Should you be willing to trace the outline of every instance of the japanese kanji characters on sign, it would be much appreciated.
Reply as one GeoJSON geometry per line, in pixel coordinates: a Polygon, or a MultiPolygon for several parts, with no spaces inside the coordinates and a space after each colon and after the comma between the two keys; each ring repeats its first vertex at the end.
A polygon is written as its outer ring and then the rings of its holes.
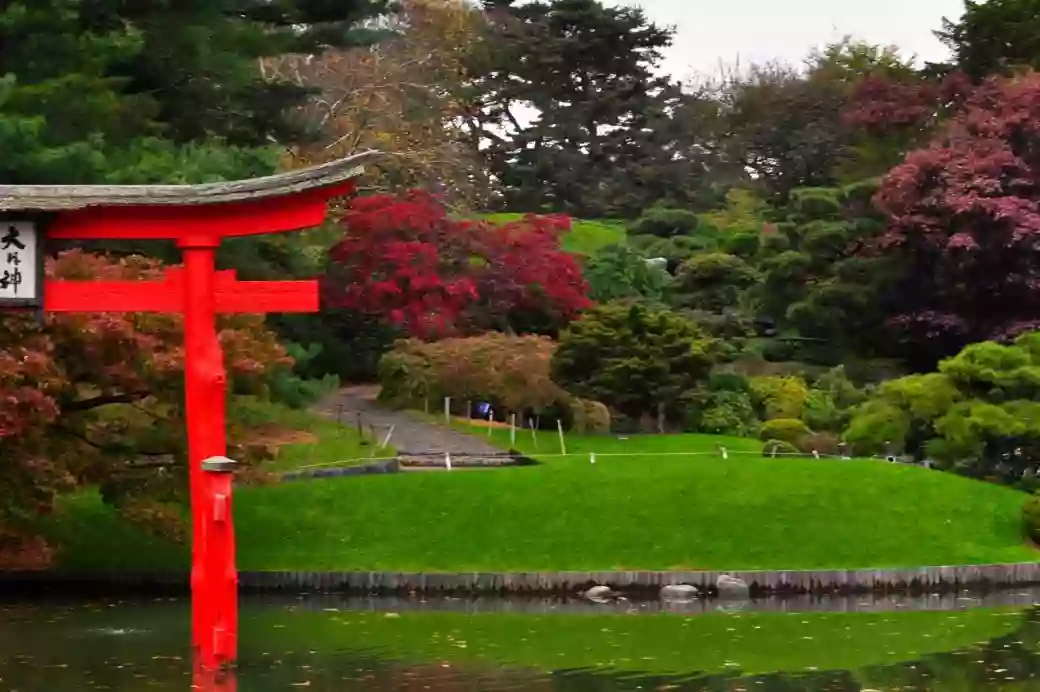
{"type": "Polygon", "coordinates": [[[39,305],[41,298],[39,294],[39,273],[43,270],[39,265],[41,260],[37,238],[37,230],[33,222],[0,220],[0,308],[4,305],[21,305],[28,306],[39,305]]]}

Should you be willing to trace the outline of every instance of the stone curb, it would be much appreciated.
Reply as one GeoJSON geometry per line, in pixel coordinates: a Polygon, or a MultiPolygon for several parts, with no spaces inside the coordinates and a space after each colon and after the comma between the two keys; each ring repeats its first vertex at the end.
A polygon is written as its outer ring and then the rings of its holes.
{"type": "MultiPolygon", "coordinates": [[[[776,595],[946,592],[967,587],[988,588],[1040,584],[1040,562],[891,569],[747,571],[601,571],[430,573],[338,571],[239,571],[240,590],[245,594],[283,591],[327,593],[404,593],[455,594],[508,593],[522,595],[569,595],[593,585],[605,585],[634,596],[653,595],[666,584],[691,584],[712,595],[719,576],[726,574],[746,581],[752,595],[776,595]]],[[[189,585],[188,572],[139,572],[113,573],[31,572],[0,572],[0,587],[10,590],[41,591],[108,591],[185,592],[189,585]]]]}
{"type": "MultiPolygon", "coordinates": [[[[372,463],[346,467],[329,467],[299,470],[282,473],[279,477],[282,481],[312,480],[328,478],[397,473],[406,468],[440,468],[444,466],[443,455],[411,455],[402,453],[397,457],[372,463]]],[[[465,454],[451,455],[453,465],[457,468],[500,468],[537,465],[537,461],[516,452],[506,452],[496,455],[465,454]]]]}
{"type": "Polygon", "coordinates": [[[358,476],[363,475],[396,473],[400,471],[400,464],[396,458],[363,465],[347,467],[331,467],[310,469],[284,473],[279,476],[280,480],[287,481],[309,480],[334,477],[358,476]]]}

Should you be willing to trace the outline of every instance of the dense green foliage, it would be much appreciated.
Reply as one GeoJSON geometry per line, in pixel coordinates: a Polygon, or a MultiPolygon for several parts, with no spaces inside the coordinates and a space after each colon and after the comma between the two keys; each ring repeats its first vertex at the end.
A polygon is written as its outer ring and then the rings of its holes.
{"type": "Polygon", "coordinates": [[[654,310],[640,304],[606,304],[587,312],[560,336],[559,345],[552,357],[551,372],[553,380],[577,396],[602,402],[627,417],[636,420],[644,416],[663,414],[672,419],[679,415],[681,396],[706,376],[712,362],[711,343],[694,324],[670,312],[654,310]]]}
{"type": "Polygon", "coordinates": [[[1037,486],[1040,467],[1040,405],[1036,401],[1040,394],[1040,333],[1032,332],[1019,337],[1011,344],[985,342],[969,346],[956,356],[942,361],[936,373],[910,376],[882,383],[875,395],[856,409],[846,436],[860,452],[878,450],[889,444],[920,459],[929,457],[942,466],[967,475],[1031,488],[1037,486]]]}
{"type": "Polygon", "coordinates": [[[303,135],[291,125],[290,109],[304,100],[305,92],[295,85],[266,82],[256,68],[256,59],[292,51],[314,51],[364,38],[350,30],[356,22],[382,9],[382,0],[352,0],[335,4],[292,0],[275,4],[245,0],[222,0],[171,4],[152,0],[136,3],[104,2],[82,3],[65,0],[16,0],[0,8],[0,42],[5,46],[1,87],[0,147],[5,154],[0,170],[3,183],[106,182],[122,183],[207,181],[248,177],[272,171],[277,153],[269,145],[303,135]]]}
{"type": "Polygon", "coordinates": [[[975,78],[982,78],[991,74],[1019,70],[1023,68],[1040,69],[1040,4],[1035,0],[988,0],[984,2],[966,0],[964,13],[956,23],[945,19],[943,30],[936,33],[953,52],[956,66],[975,78]]]}
{"type": "Polygon", "coordinates": [[[655,201],[692,202],[706,195],[706,176],[701,156],[675,157],[668,149],[682,138],[682,126],[673,115],[686,99],[677,83],[653,74],[672,38],[672,31],[649,21],[641,8],[609,7],[595,0],[555,0],[551,2],[488,2],[488,48],[471,68],[479,77],[464,113],[475,140],[487,145],[484,150],[489,172],[502,182],[501,203],[507,209],[529,212],[561,211],[589,217],[613,216],[634,217],[655,201]],[[532,104],[542,116],[527,124],[518,121],[518,104],[532,104]]]}
{"type": "Polygon", "coordinates": [[[1023,505],[1023,524],[1026,535],[1034,544],[1040,544],[1040,496],[1032,495],[1023,505]]]}

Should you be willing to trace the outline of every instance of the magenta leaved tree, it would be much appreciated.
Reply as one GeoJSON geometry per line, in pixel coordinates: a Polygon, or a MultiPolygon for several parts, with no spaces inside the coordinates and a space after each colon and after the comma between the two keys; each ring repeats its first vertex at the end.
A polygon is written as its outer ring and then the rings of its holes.
{"type": "Polygon", "coordinates": [[[1011,79],[991,79],[974,90],[956,115],[946,122],[928,146],[912,152],[886,176],[875,200],[890,219],[885,233],[874,249],[899,259],[903,275],[888,324],[897,340],[919,345],[919,363],[955,353],[968,342],[1013,335],[1040,325],[1040,112],[1040,74],[1031,73],[1011,79]]]}
{"type": "Polygon", "coordinates": [[[571,225],[566,216],[530,217],[501,225],[452,218],[437,200],[425,192],[414,191],[402,196],[382,195],[354,199],[344,219],[345,235],[330,251],[330,268],[323,282],[323,299],[327,305],[379,317],[402,328],[408,335],[424,339],[476,333],[491,329],[550,334],[564,326],[589,304],[586,285],[576,259],[560,248],[560,237],[571,225]]]}

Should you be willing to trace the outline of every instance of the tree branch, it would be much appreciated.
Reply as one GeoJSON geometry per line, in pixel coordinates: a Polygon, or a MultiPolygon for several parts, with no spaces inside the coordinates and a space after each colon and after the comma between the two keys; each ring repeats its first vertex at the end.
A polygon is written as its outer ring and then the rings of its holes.
{"type": "Polygon", "coordinates": [[[113,404],[131,404],[141,399],[146,397],[151,393],[146,391],[141,391],[137,392],[101,395],[89,399],[85,399],[64,403],[60,406],[63,413],[72,413],[85,411],[102,406],[113,404]]]}

